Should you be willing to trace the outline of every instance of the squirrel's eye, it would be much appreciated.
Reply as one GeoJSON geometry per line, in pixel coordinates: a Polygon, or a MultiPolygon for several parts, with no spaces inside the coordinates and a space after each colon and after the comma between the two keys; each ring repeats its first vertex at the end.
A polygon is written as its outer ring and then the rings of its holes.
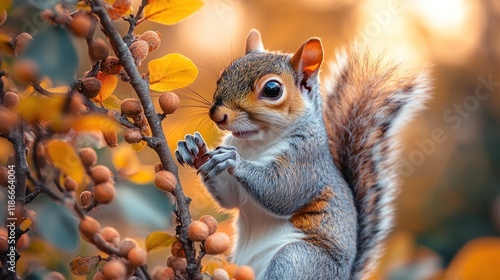
{"type": "Polygon", "coordinates": [[[266,83],[263,88],[262,92],[262,96],[269,98],[275,99],[279,98],[282,94],[282,87],[280,83],[276,81],[272,80],[267,82],[266,83]]]}

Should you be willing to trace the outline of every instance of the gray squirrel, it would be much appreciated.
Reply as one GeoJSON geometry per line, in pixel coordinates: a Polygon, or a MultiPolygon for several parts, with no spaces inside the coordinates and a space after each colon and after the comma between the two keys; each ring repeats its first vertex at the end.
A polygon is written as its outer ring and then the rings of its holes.
{"type": "Polygon", "coordinates": [[[251,29],[246,42],[246,54],[233,62],[220,74],[209,115],[218,128],[228,132],[221,145],[213,150],[209,149],[200,134],[186,135],[184,140],[179,141],[175,152],[178,162],[197,169],[211,195],[223,209],[237,209],[236,227],[237,235],[231,261],[239,265],[247,265],[253,268],[258,279],[363,279],[369,276],[382,252],[384,243],[393,224],[393,202],[398,186],[396,161],[398,157],[397,135],[428,98],[429,84],[426,71],[405,71],[397,64],[371,54],[367,48],[356,44],[338,56],[336,64],[332,65],[328,81],[320,84],[319,72],[323,59],[323,48],[319,38],[311,38],[305,41],[294,54],[266,51],[263,46],[260,33],[251,29]]]}

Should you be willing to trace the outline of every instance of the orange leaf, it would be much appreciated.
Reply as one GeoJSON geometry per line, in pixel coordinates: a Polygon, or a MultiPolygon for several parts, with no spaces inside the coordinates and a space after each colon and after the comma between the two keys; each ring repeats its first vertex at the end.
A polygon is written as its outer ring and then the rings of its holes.
{"type": "Polygon", "coordinates": [[[139,167],[137,171],[133,174],[127,177],[128,180],[136,184],[142,185],[147,184],[153,182],[155,176],[154,167],[152,166],[144,165],[139,167]]]}
{"type": "Polygon", "coordinates": [[[116,132],[119,128],[118,123],[108,117],[104,115],[85,115],[78,118],[73,122],[71,126],[75,131],[80,132],[95,130],[99,130],[105,133],[109,133],[116,132]]]}
{"type": "Polygon", "coordinates": [[[110,96],[111,96],[114,91],[116,88],[118,82],[118,78],[116,76],[103,74],[102,72],[98,72],[97,76],[96,78],[100,80],[102,84],[101,89],[98,94],[95,98],[93,98],[94,101],[100,104],[110,96]]]}
{"type": "Polygon", "coordinates": [[[166,25],[171,25],[179,22],[186,18],[193,13],[201,9],[204,3],[200,0],[150,0],[145,7],[144,12],[144,19],[145,19],[166,25]]]}
{"type": "Polygon", "coordinates": [[[149,77],[150,89],[163,92],[178,89],[189,85],[195,80],[198,74],[198,69],[190,59],[178,53],[172,53],[151,61],[148,63],[149,77]]]}
{"type": "Polygon", "coordinates": [[[46,145],[46,149],[49,156],[54,166],[58,168],[62,173],[67,175],[74,179],[79,185],[83,184],[85,177],[86,172],[80,158],[71,145],[66,142],[59,140],[50,140],[46,145]]]}
{"type": "Polygon", "coordinates": [[[156,231],[154,232],[153,232],[147,236],[145,242],[146,250],[149,251],[156,249],[169,247],[176,241],[176,237],[169,234],[170,233],[164,232],[156,231]]]}
{"type": "Polygon", "coordinates": [[[136,152],[132,149],[128,143],[122,143],[111,150],[112,156],[112,160],[113,164],[117,170],[119,170],[120,174],[127,176],[131,175],[137,172],[140,166],[141,165],[136,152]]]}

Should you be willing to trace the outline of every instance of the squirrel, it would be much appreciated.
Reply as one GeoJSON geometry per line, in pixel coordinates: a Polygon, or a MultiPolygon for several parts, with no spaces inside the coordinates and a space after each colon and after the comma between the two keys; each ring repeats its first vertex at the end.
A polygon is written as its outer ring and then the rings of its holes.
{"type": "Polygon", "coordinates": [[[393,201],[397,193],[398,185],[396,161],[399,155],[397,136],[403,127],[428,99],[429,83],[426,71],[404,71],[400,65],[370,53],[367,47],[357,44],[337,57],[336,64],[332,64],[328,82],[320,83],[319,73],[324,53],[321,40],[315,37],[308,39],[293,54],[265,51],[259,31],[252,29],[247,37],[244,56],[237,59],[221,72],[208,114],[218,128],[228,132],[220,146],[211,151],[200,134],[187,135],[178,144],[175,154],[179,163],[197,169],[211,195],[223,209],[236,209],[236,241],[230,260],[238,265],[247,265],[253,268],[258,279],[364,279],[369,276],[381,254],[393,222],[393,201]]]}

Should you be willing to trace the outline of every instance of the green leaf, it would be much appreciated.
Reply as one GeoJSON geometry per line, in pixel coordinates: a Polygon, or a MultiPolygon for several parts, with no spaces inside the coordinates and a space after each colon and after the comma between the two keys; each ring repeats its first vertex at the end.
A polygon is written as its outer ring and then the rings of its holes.
{"type": "Polygon", "coordinates": [[[153,232],[147,236],[145,242],[146,250],[149,251],[156,249],[169,247],[176,241],[176,237],[171,235],[166,232],[157,231],[153,232]]]}
{"type": "Polygon", "coordinates": [[[63,84],[69,84],[73,81],[78,65],[78,56],[71,40],[69,32],[67,30],[57,26],[52,26],[35,34],[32,41],[28,45],[22,57],[32,60],[37,64],[40,73],[45,76],[48,76],[54,84],[58,85],[63,84]]]}
{"type": "Polygon", "coordinates": [[[37,219],[36,223],[37,233],[44,239],[58,248],[67,251],[72,252],[76,250],[79,241],[78,222],[76,218],[72,215],[70,210],[56,203],[49,199],[37,199],[37,204],[32,206],[37,213],[37,219]]]}

